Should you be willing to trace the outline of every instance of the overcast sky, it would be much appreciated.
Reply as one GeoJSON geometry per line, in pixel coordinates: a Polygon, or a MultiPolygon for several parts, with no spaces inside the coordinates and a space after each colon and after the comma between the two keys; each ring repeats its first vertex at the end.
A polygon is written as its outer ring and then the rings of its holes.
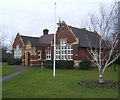
{"type": "Polygon", "coordinates": [[[98,12],[100,3],[103,1],[107,1],[105,2],[103,2],[107,5],[111,3],[110,1],[115,1],[113,0],[72,0],[0,0],[0,31],[2,31],[6,37],[8,39],[9,39],[14,36],[15,37],[18,31],[21,35],[36,36],[40,36],[43,34],[42,30],[46,28],[49,29],[50,34],[55,32],[55,27],[54,29],[55,23],[55,4],[54,4],[56,1],[56,22],[58,22],[60,17],[61,21],[63,21],[63,20],[69,25],[73,26],[80,27],[82,22],[88,17],[88,13],[92,12],[98,12]]]}

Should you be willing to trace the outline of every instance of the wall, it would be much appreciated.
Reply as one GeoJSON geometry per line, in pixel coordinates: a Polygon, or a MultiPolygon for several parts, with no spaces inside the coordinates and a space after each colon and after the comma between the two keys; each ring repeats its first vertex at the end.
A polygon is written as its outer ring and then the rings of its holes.
{"type": "Polygon", "coordinates": [[[17,34],[12,47],[12,56],[14,59],[14,47],[15,49],[18,44],[19,46],[19,48],[23,48],[23,44],[24,45],[21,38],[20,37],[19,33],[17,33],[17,34]]]}
{"type": "MultiPolygon", "coordinates": [[[[78,38],[76,38],[74,34],[72,32],[68,27],[64,21],[61,23],[61,27],[60,25],[59,29],[56,34],[56,45],[62,45],[60,44],[61,40],[66,40],[67,44],[72,44],[73,46],[73,58],[74,60],[78,60],[78,42],[79,42],[78,38]]],[[[51,41],[51,48],[52,54],[51,52],[52,56],[52,60],[54,56],[53,57],[54,53],[54,41],[55,40],[51,41]]],[[[66,50],[67,52],[67,47],[66,50]]]]}

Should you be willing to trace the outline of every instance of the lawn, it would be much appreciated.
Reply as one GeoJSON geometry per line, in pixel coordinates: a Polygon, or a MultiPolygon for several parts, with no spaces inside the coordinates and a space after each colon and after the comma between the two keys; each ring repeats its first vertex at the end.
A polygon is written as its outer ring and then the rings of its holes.
{"type": "Polygon", "coordinates": [[[2,77],[6,76],[19,71],[19,69],[17,68],[12,67],[8,67],[8,64],[6,63],[2,63],[2,77]]]}
{"type": "MultiPolygon", "coordinates": [[[[83,80],[98,80],[98,71],[96,68],[91,70],[56,70],[56,77],[54,78],[52,78],[52,71],[51,69],[47,69],[33,68],[35,69],[30,69],[28,70],[24,73],[18,76],[4,82],[3,83],[3,91],[2,89],[3,94],[3,98],[118,98],[118,89],[112,88],[113,89],[99,88],[88,88],[79,86],[78,83],[83,80]]],[[[118,81],[118,69],[115,73],[113,70],[115,68],[111,67],[105,71],[104,78],[104,80],[107,80],[118,81]]]]}

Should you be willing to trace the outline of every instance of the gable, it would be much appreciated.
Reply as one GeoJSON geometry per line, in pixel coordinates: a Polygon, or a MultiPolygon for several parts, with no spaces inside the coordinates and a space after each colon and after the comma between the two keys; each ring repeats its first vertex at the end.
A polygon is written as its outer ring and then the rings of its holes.
{"type": "Polygon", "coordinates": [[[67,43],[71,43],[76,42],[76,38],[74,34],[72,32],[68,27],[65,22],[62,22],[61,25],[58,30],[56,34],[56,44],[60,44],[60,40],[62,39],[66,39],[67,41],[67,43]]]}
{"type": "Polygon", "coordinates": [[[28,43],[27,43],[25,48],[26,50],[30,50],[31,48],[31,44],[29,40],[28,39],[28,43]]]}
{"type": "Polygon", "coordinates": [[[16,36],[16,37],[13,44],[13,48],[17,48],[16,47],[18,44],[20,49],[21,47],[22,49],[23,45],[24,45],[22,40],[19,34],[19,32],[16,36]]]}

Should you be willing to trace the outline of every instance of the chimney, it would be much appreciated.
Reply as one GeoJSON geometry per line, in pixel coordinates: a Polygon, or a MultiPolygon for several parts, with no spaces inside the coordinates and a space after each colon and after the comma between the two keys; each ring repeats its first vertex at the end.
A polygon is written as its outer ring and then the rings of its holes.
{"type": "Polygon", "coordinates": [[[48,29],[44,29],[43,31],[43,35],[47,35],[49,31],[48,29]]]}

